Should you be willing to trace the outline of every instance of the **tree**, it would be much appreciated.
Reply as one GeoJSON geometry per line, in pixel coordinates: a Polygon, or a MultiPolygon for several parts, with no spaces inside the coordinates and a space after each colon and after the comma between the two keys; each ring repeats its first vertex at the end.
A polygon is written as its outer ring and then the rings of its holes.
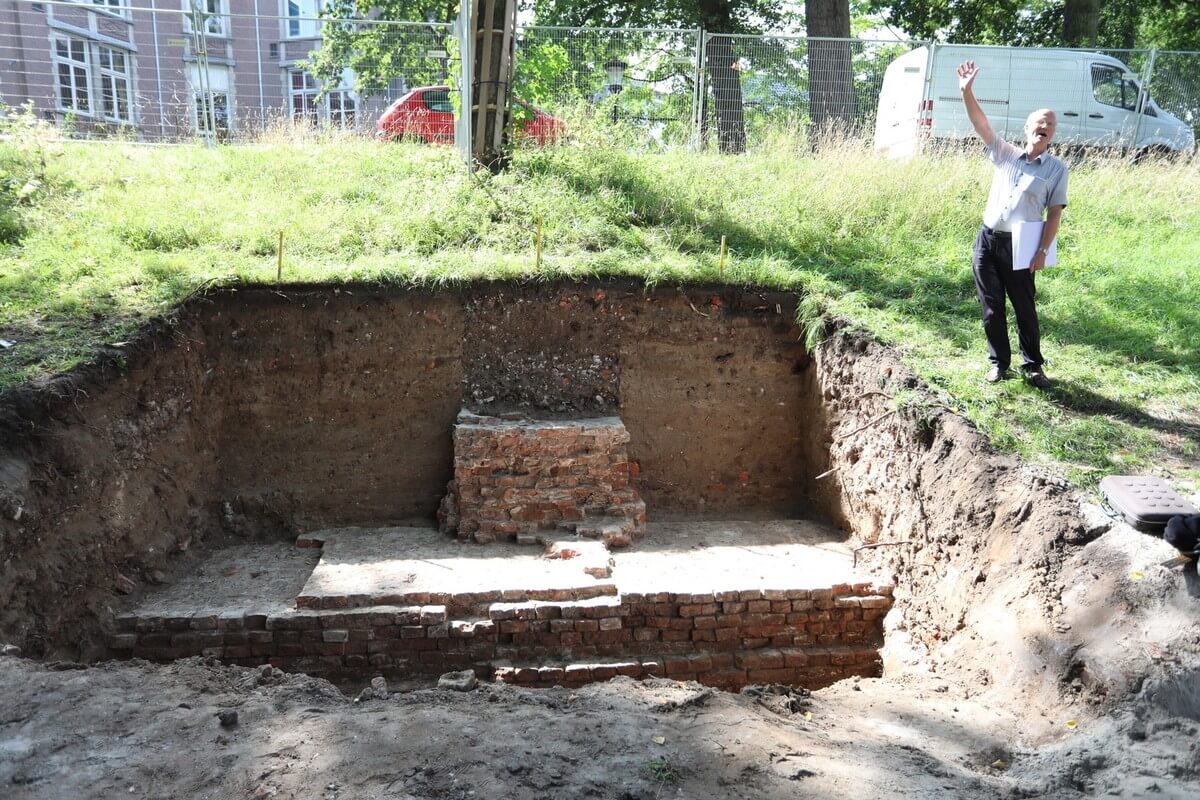
{"type": "Polygon", "coordinates": [[[978,44],[1136,48],[1200,49],[1200,6],[1193,0],[1034,0],[1028,3],[1016,0],[867,0],[868,10],[881,14],[887,23],[917,39],[978,44]]]}
{"type": "Polygon", "coordinates": [[[1063,43],[1071,47],[1095,47],[1097,42],[1100,8],[1100,0],[1064,0],[1063,13],[1063,43]]]}
{"type": "Polygon", "coordinates": [[[843,132],[853,124],[855,117],[855,99],[852,69],[852,54],[848,40],[850,36],[850,19],[849,6],[847,0],[805,0],[807,30],[809,36],[808,55],[810,78],[810,137],[814,147],[819,145],[822,137],[828,135],[836,128],[843,132]]]}

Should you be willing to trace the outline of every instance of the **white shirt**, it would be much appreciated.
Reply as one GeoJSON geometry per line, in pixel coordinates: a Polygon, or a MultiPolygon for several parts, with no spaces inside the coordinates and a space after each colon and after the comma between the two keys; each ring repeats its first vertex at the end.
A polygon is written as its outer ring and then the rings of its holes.
{"type": "Polygon", "coordinates": [[[1067,206],[1068,168],[1062,160],[1046,152],[1031,160],[1023,151],[1005,141],[997,134],[990,145],[985,148],[985,153],[996,167],[983,220],[985,225],[995,230],[1011,232],[1015,222],[1042,221],[1044,210],[1051,206],[1067,206]]]}

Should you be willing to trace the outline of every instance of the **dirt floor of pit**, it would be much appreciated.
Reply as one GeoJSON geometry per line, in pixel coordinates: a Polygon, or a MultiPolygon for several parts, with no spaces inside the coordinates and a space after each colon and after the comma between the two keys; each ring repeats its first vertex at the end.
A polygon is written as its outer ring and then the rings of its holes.
{"type": "Polygon", "coordinates": [[[616,800],[818,798],[1197,797],[1196,722],[1165,718],[1148,726],[1128,715],[1104,718],[1069,730],[1064,719],[1021,719],[1019,708],[989,709],[937,678],[847,681],[814,694],[754,687],[736,695],[675,681],[619,679],[578,689],[531,690],[486,683],[468,692],[409,686],[386,697],[357,701],[320,679],[186,660],[166,666],[110,662],[77,671],[9,657],[0,661],[6,691],[0,699],[0,794],[11,800],[97,798],[221,798],[453,800],[595,798],[616,800]],[[237,711],[237,724],[226,727],[217,718],[221,711],[237,711]],[[1018,743],[1025,736],[1042,741],[1036,750],[1018,743]]]}

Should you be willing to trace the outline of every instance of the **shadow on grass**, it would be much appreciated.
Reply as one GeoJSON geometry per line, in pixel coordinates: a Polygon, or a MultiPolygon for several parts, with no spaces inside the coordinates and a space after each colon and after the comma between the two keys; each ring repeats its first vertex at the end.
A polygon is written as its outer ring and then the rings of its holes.
{"type": "Polygon", "coordinates": [[[1057,378],[1046,394],[1065,409],[1081,414],[1103,415],[1122,420],[1138,427],[1158,432],[1179,435],[1200,449],[1200,425],[1178,420],[1168,419],[1153,415],[1134,405],[1107,397],[1074,381],[1057,378]]]}

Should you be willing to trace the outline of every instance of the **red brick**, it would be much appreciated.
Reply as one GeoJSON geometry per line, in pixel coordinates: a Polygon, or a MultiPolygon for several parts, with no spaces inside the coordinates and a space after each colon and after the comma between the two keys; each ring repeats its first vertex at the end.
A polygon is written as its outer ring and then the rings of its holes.
{"type": "Polygon", "coordinates": [[[668,656],[662,659],[665,675],[672,676],[688,672],[692,669],[688,657],[676,656],[668,656]]]}
{"type": "Polygon", "coordinates": [[[767,668],[765,669],[752,669],[747,671],[747,677],[750,683],[794,683],[798,682],[794,670],[786,668],[767,668]]]}

